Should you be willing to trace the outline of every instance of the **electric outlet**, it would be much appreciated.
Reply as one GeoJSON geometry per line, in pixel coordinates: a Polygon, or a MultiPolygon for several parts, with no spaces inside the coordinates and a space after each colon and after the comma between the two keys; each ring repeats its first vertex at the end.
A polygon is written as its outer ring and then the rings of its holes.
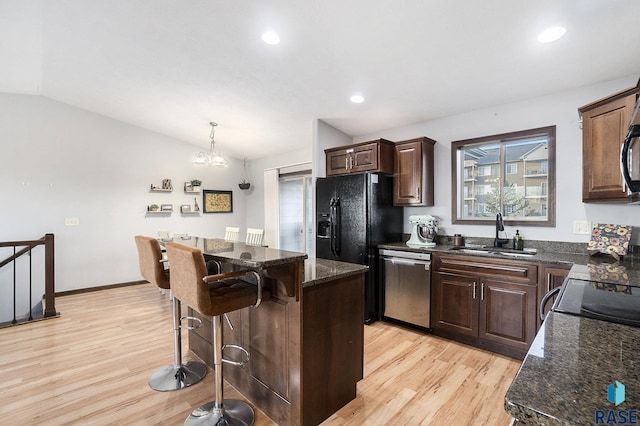
{"type": "Polygon", "coordinates": [[[587,235],[591,233],[591,223],[588,221],[574,221],[573,224],[573,233],[576,234],[583,234],[587,235]]]}
{"type": "Polygon", "coordinates": [[[65,220],[65,226],[79,226],[79,218],[75,217],[66,217],[65,220]]]}

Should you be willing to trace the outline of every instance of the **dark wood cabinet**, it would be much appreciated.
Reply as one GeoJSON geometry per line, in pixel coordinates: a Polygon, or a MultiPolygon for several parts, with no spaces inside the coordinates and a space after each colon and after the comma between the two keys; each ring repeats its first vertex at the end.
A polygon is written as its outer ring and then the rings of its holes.
{"type": "Polygon", "coordinates": [[[524,357],[536,333],[537,291],[538,270],[536,264],[504,260],[499,262],[475,257],[436,255],[434,261],[434,271],[432,291],[432,326],[435,334],[519,358],[524,357]]]}
{"type": "MultiPolygon", "coordinates": [[[[540,302],[547,293],[555,288],[562,286],[565,279],[568,275],[571,268],[571,264],[563,265],[548,265],[542,264],[541,267],[539,290],[538,298],[540,302]]],[[[544,312],[547,313],[555,300],[555,296],[546,304],[544,312]]],[[[540,319],[538,314],[538,328],[540,325],[540,319]]]]}
{"type": "MultiPolygon", "coordinates": [[[[277,274],[268,270],[264,285],[270,290],[270,297],[257,308],[250,307],[228,313],[233,328],[223,319],[223,343],[241,345],[250,352],[250,360],[241,367],[223,363],[224,379],[233,386],[277,424],[286,425],[317,425],[356,397],[356,383],[363,378],[364,330],[364,272],[305,287],[294,296],[289,295],[283,280],[271,278],[277,274]]],[[[202,320],[202,327],[189,331],[189,349],[211,367],[213,356],[211,318],[203,316],[189,308],[189,314],[202,320]]],[[[238,359],[238,350],[228,350],[224,357],[238,359]]],[[[301,278],[302,270],[296,272],[301,278]]]]}
{"type": "Polygon", "coordinates": [[[437,141],[424,137],[395,143],[394,194],[394,205],[409,206],[432,206],[434,202],[434,145],[437,141]]]}
{"type": "Polygon", "coordinates": [[[383,139],[382,139],[328,149],[325,150],[326,160],[326,175],[328,176],[352,173],[357,173],[369,171],[392,174],[394,169],[395,146],[393,142],[383,139]]]}
{"type": "Polygon", "coordinates": [[[583,202],[624,202],[628,201],[627,189],[620,171],[620,156],[621,146],[626,136],[639,91],[638,86],[584,106],[578,109],[582,119],[583,143],[583,202]]]}

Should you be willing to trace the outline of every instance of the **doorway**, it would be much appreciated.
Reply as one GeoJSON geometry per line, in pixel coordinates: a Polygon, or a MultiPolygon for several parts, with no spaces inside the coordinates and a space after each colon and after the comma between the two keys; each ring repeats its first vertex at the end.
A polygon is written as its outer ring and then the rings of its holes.
{"type": "Polygon", "coordinates": [[[279,249],[307,253],[311,253],[313,238],[313,201],[312,178],[310,170],[285,174],[280,174],[278,187],[279,197],[279,249]]]}

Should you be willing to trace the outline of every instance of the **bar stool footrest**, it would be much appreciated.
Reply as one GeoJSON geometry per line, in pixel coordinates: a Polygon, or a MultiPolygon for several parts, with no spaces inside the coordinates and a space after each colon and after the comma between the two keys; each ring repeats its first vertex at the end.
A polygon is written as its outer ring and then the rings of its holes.
{"type": "Polygon", "coordinates": [[[241,366],[249,362],[250,358],[249,352],[241,346],[233,344],[227,344],[222,346],[222,351],[223,355],[222,362],[233,365],[237,366],[241,366]],[[240,351],[245,355],[245,359],[238,361],[230,359],[224,359],[224,352],[225,348],[229,348],[234,349],[240,351]]]}
{"type": "Polygon", "coordinates": [[[192,316],[182,316],[184,317],[180,317],[180,323],[179,328],[184,329],[190,330],[194,330],[199,328],[202,327],[202,320],[199,318],[192,316]],[[193,321],[197,323],[194,325],[190,325],[188,322],[187,325],[182,325],[182,320],[193,321]]]}

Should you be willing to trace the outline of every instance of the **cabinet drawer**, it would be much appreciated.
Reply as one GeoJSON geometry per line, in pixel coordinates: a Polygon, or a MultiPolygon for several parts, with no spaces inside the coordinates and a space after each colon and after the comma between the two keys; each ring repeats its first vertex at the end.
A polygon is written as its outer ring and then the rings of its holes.
{"type": "Polygon", "coordinates": [[[537,284],[538,278],[538,268],[536,263],[529,263],[517,262],[506,260],[502,260],[498,263],[483,259],[460,256],[436,256],[435,261],[435,270],[441,272],[449,272],[458,274],[467,272],[471,275],[489,276],[497,279],[502,278],[523,283],[537,284]]]}

